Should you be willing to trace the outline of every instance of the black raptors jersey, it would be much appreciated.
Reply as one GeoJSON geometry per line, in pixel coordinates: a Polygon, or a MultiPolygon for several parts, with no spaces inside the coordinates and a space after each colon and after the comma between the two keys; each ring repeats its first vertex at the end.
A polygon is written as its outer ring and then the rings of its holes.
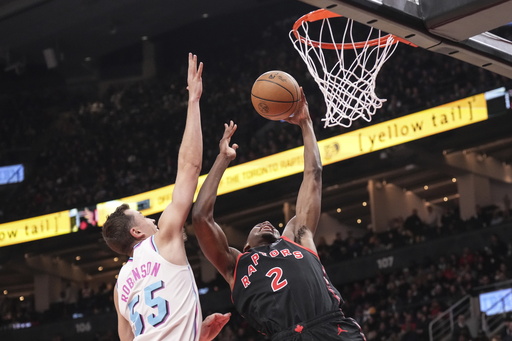
{"type": "Polygon", "coordinates": [[[332,286],[318,257],[314,252],[295,243],[286,237],[282,237],[270,245],[253,248],[239,256],[235,271],[235,281],[232,294],[234,304],[239,313],[256,329],[266,335],[271,335],[294,326],[301,322],[306,322],[326,313],[341,310],[342,299],[338,291],[332,286]]]}

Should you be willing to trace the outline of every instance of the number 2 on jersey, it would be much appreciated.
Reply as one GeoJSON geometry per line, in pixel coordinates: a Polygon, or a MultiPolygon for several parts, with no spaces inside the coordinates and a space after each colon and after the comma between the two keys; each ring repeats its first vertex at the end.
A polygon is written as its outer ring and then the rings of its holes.
{"type": "Polygon", "coordinates": [[[272,279],[271,286],[274,292],[275,292],[285,287],[288,283],[286,279],[282,280],[281,281],[283,274],[283,270],[279,267],[275,267],[271,269],[265,274],[268,278],[273,277],[272,279]]]}

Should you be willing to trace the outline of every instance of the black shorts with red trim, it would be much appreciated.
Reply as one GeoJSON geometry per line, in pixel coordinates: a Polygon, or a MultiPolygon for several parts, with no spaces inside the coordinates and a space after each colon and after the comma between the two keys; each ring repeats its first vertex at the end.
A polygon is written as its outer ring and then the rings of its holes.
{"type": "Polygon", "coordinates": [[[306,322],[298,324],[289,330],[283,331],[273,335],[271,338],[272,341],[321,341],[367,341],[359,325],[354,319],[345,317],[341,311],[336,311],[328,313],[306,322]]]}

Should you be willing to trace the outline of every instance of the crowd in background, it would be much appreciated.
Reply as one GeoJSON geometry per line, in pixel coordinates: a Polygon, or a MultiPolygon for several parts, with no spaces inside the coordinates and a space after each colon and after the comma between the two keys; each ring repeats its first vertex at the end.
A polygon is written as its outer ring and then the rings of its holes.
{"type": "MultiPolygon", "coordinates": [[[[186,63],[173,62],[182,68],[165,69],[165,64],[154,78],[129,83],[114,85],[100,95],[85,92],[75,93],[64,87],[55,88],[49,87],[3,94],[0,98],[2,124],[0,128],[0,157],[4,165],[22,163],[26,166],[25,182],[5,191],[0,200],[0,223],[102,202],[139,193],[173,183],[176,169],[175,161],[183,127],[187,101],[186,80],[186,63]]],[[[318,140],[346,132],[347,128],[337,127],[324,129],[322,121],[325,105],[316,84],[309,76],[305,65],[289,42],[283,40],[293,22],[291,18],[270,24],[262,33],[263,37],[257,51],[251,42],[239,42],[226,53],[220,49],[204,51],[198,58],[205,61],[204,92],[201,102],[204,140],[204,158],[203,173],[208,170],[217,152],[217,142],[221,137],[223,123],[233,119],[239,126],[235,141],[240,145],[236,162],[241,163],[301,145],[300,134],[294,135],[280,125],[272,124],[257,115],[250,101],[250,89],[257,76],[269,70],[280,69],[293,75],[306,90],[318,140]]],[[[511,80],[464,62],[401,44],[378,76],[377,95],[388,100],[374,117],[371,123],[382,121],[504,86],[510,87],[511,80]]],[[[175,51],[173,59],[186,61],[186,52],[180,57],[175,51]]],[[[367,122],[359,120],[349,129],[356,129],[367,122]]]]}
{"type": "MultiPolygon", "coordinates": [[[[187,103],[186,78],[186,54],[174,57],[184,61],[180,69],[160,70],[155,78],[111,86],[105,93],[74,92],[64,87],[44,87],[0,95],[0,158],[2,165],[24,163],[26,167],[25,182],[4,189],[0,198],[0,223],[102,202],[143,192],[174,183],[177,151],[182,134],[187,103]]],[[[345,128],[324,129],[321,121],[325,105],[303,62],[289,43],[282,43],[296,17],[269,23],[261,33],[261,43],[256,51],[253,42],[241,40],[225,54],[221,48],[197,52],[200,60],[205,60],[204,93],[201,101],[204,139],[204,171],[209,169],[218,151],[218,141],[222,133],[222,124],[232,119],[240,126],[235,140],[240,146],[235,163],[242,163],[301,145],[301,138],[258,116],[252,108],[249,91],[256,77],[267,70],[281,69],[295,76],[306,90],[318,140],[345,132],[345,128]]],[[[345,313],[358,321],[369,340],[428,340],[428,323],[450,305],[476,287],[510,278],[511,250],[507,242],[494,237],[484,250],[466,250],[461,254],[450,254],[413,267],[344,285],[339,288],[346,300],[345,313]]],[[[511,80],[448,57],[401,45],[379,74],[376,94],[387,100],[371,122],[383,121],[503,86],[511,87],[511,80]]],[[[363,237],[339,234],[333,242],[320,241],[317,247],[324,264],[333,264],[379,252],[492,225],[490,220],[460,221],[457,211],[447,212],[442,224],[434,228],[423,222],[416,226],[411,217],[399,217],[392,221],[387,232],[378,234],[370,231],[363,237]]],[[[73,314],[94,314],[112,312],[112,283],[106,283],[102,289],[93,293],[85,287],[77,288],[74,296],[68,291],[43,314],[36,314],[30,297],[24,302],[1,298],[1,326],[27,322],[37,324],[73,318],[73,314]]],[[[232,320],[218,337],[218,341],[263,340],[235,313],[232,320]]],[[[482,336],[458,337],[453,341],[488,340],[482,336]]],[[[503,211],[501,222],[510,220],[510,211],[503,211]]],[[[367,122],[357,122],[349,129],[356,129],[367,122]]],[[[102,340],[116,340],[115,332],[102,340]]]]}
{"type": "MultiPolygon", "coordinates": [[[[480,249],[465,247],[459,252],[448,250],[443,255],[414,262],[407,268],[381,272],[374,277],[348,283],[334,283],[339,289],[345,301],[343,308],[346,315],[355,318],[362,328],[368,340],[383,341],[428,341],[428,324],[464,296],[478,294],[477,288],[493,286],[500,289],[500,283],[509,282],[512,274],[512,240],[508,240],[496,233],[491,233],[480,249]]],[[[337,264],[376,254],[385,250],[397,250],[418,243],[429,243],[435,239],[448,238],[512,222],[509,211],[504,221],[494,225],[487,225],[485,216],[473,218],[467,221],[461,221],[453,217],[458,228],[452,230],[450,225],[440,225],[440,234],[433,236],[428,233],[428,226],[424,220],[413,229],[393,224],[397,230],[396,235],[403,235],[399,243],[396,236],[391,239],[392,230],[382,233],[370,233],[360,237],[339,233],[331,243],[318,244],[319,255],[329,271],[337,264]]],[[[94,290],[85,283],[68,282],[59,299],[51,304],[50,309],[42,313],[36,313],[32,296],[23,302],[4,297],[0,303],[0,329],[21,326],[28,323],[32,326],[67,321],[102,314],[115,314],[112,298],[113,283],[105,283],[94,290]]],[[[217,341],[240,341],[265,340],[236,311],[232,310],[232,318],[218,337],[217,341]]],[[[453,341],[489,341],[503,331],[489,337],[485,332],[485,327],[478,322],[477,332],[465,328],[461,331],[454,329],[453,341]]],[[[229,290],[224,280],[219,278],[209,283],[198,282],[199,288],[206,288],[212,293],[229,290]]],[[[105,341],[118,340],[113,325],[112,332],[97,338],[105,341]]],[[[191,237],[186,243],[197,250],[195,238],[191,237]]],[[[469,310],[463,317],[470,317],[469,310]]],[[[205,315],[214,311],[204,311],[205,315]]]]}

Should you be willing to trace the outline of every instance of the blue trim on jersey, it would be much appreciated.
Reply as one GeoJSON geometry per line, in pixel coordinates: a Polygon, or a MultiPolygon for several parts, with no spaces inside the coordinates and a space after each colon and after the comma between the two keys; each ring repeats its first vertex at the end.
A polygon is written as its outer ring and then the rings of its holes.
{"type": "Polygon", "coordinates": [[[149,238],[151,238],[150,241],[153,248],[155,252],[159,254],[159,252],[154,239],[155,236],[153,235],[149,238]]]}
{"type": "Polygon", "coordinates": [[[134,249],[140,246],[140,245],[142,241],[139,242],[133,246],[133,250],[134,249]]]}

